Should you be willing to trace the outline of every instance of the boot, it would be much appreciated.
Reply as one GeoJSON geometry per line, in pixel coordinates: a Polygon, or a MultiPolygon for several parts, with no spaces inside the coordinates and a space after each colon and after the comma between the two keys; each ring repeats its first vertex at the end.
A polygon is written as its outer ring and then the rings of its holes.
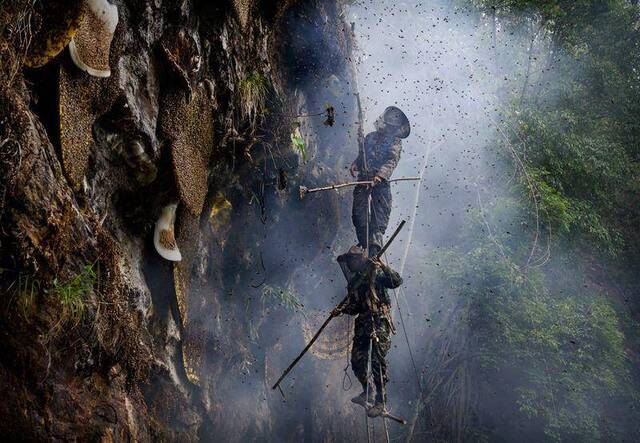
{"type": "Polygon", "coordinates": [[[385,411],[383,397],[377,394],[376,398],[374,406],[373,406],[367,411],[367,415],[372,418],[378,417],[378,416],[382,415],[385,411]]]}
{"type": "Polygon", "coordinates": [[[357,396],[352,398],[351,401],[352,402],[361,406],[366,407],[366,391],[364,391],[359,395],[357,396]]]}

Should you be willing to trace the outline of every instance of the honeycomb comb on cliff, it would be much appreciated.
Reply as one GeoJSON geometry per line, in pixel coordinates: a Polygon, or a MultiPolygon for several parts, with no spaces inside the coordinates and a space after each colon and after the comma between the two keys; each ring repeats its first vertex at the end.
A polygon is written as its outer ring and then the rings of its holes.
{"type": "MultiPolygon", "coordinates": [[[[223,193],[218,192],[215,197],[209,215],[209,221],[213,230],[219,234],[223,233],[229,226],[233,209],[231,202],[225,197],[223,193]]],[[[224,238],[222,238],[222,246],[224,246],[224,238]]]]}
{"type": "Polygon", "coordinates": [[[90,103],[86,98],[91,95],[94,90],[91,84],[77,82],[63,65],[60,69],[59,92],[59,109],[61,150],[63,165],[66,173],[75,189],[80,189],[84,178],[93,141],[92,134],[92,127],[94,120],[94,114],[90,103]]]}
{"type": "Polygon", "coordinates": [[[234,0],[233,3],[238,19],[242,28],[245,29],[248,23],[250,14],[255,2],[252,0],[234,0]]]}
{"type": "MultiPolygon", "coordinates": [[[[352,320],[348,317],[338,317],[333,320],[314,344],[310,352],[317,358],[325,360],[337,360],[345,357],[350,353],[353,336],[353,331],[351,325],[352,320]]],[[[326,316],[326,312],[322,311],[310,311],[302,323],[302,331],[304,336],[305,342],[309,342],[326,316]]]]}
{"type": "Polygon", "coordinates": [[[81,189],[87,170],[91,152],[95,142],[93,136],[93,126],[97,116],[104,114],[113,105],[117,86],[114,81],[104,82],[100,79],[87,76],[72,67],[61,64],[59,70],[59,76],[58,95],[61,155],[64,169],[75,190],[81,189]]]}
{"type": "Polygon", "coordinates": [[[188,305],[188,298],[191,288],[190,270],[194,262],[197,251],[197,241],[200,234],[198,222],[198,218],[182,207],[179,212],[180,218],[180,225],[177,234],[177,240],[184,250],[183,260],[179,262],[174,263],[173,269],[175,290],[181,326],[185,328],[188,323],[189,317],[187,309],[188,305]]]}
{"type": "Polygon", "coordinates": [[[180,197],[190,211],[195,215],[201,214],[206,198],[208,186],[208,166],[213,148],[214,128],[213,123],[212,106],[203,84],[194,89],[193,98],[190,102],[174,93],[167,98],[169,103],[165,108],[169,111],[163,120],[164,124],[163,128],[171,140],[171,157],[180,197]]]}
{"type": "Polygon", "coordinates": [[[118,7],[105,0],[85,0],[83,4],[83,18],[79,26],[78,31],[69,44],[70,55],[75,65],[80,69],[95,77],[109,77],[111,73],[109,65],[110,48],[114,33],[118,23],[118,7]]]}
{"type": "Polygon", "coordinates": [[[25,65],[34,68],[41,67],[57,56],[69,43],[76,33],[79,25],[82,20],[84,12],[80,0],[50,0],[42,4],[43,9],[41,13],[42,25],[32,38],[28,53],[24,61],[25,65]]]}

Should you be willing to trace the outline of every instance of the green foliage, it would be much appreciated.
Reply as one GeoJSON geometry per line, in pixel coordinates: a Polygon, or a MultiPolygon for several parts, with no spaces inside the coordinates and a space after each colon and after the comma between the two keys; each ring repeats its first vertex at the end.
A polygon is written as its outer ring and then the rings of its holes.
{"type": "Polygon", "coordinates": [[[547,218],[547,222],[553,224],[562,234],[566,234],[570,232],[571,228],[575,222],[576,215],[572,209],[570,201],[554,188],[542,180],[536,182],[538,191],[540,198],[540,208],[547,218]]]}
{"type": "Polygon", "coordinates": [[[0,278],[6,275],[11,283],[2,291],[9,295],[23,318],[28,319],[34,312],[41,286],[40,281],[29,275],[18,271],[16,279],[14,271],[0,268],[0,278]]]}
{"type": "Polygon", "coordinates": [[[440,252],[438,257],[440,277],[444,279],[440,290],[462,300],[470,313],[469,326],[475,340],[474,358],[482,379],[499,392],[479,392],[480,397],[498,396],[514,410],[492,432],[499,436],[510,423],[519,423],[539,441],[621,441],[639,419],[640,382],[630,359],[630,342],[638,349],[638,322],[630,319],[627,306],[618,304],[609,285],[615,287],[621,282],[586,271],[615,258],[621,268],[628,268],[626,279],[637,280],[639,239],[636,231],[638,220],[640,127],[638,123],[640,92],[637,19],[639,10],[624,2],[510,2],[482,2],[484,7],[495,7],[502,27],[522,28],[523,18],[517,15],[510,24],[510,13],[527,10],[531,15],[524,19],[544,26],[550,34],[553,57],[540,57],[541,62],[547,61],[551,64],[534,66],[546,75],[529,81],[543,83],[544,87],[529,89],[527,96],[513,96],[507,123],[515,130],[511,140],[496,142],[503,147],[501,163],[512,169],[517,166],[505,142],[515,149],[525,169],[504,193],[495,193],[480,211],[469,211],[468,232],[477,232],[480,225],[485,236],[464,235],[460,243],[466,250],[451,249],[440,252]],[[541,268],[524,267],[537,217],[530,191],[536,196],[541,232],[538,238],[550,241],[551,262],[541,268]],[[525,227],[514,235],[514,226],[505,226],[504,220],[522,220],[525,227]],[[607,419],[610,406],[615,405],[615,420],[607,419]]]}
{"type": "MultiPolygon", "coordinates": [[[[500,26],[507,28],[513,24],[521,32],[528,28],[532,34],[540,25],[546,30],[549,39],[540,41],[532,72],[541,72],[526,79],[525,72],[516,70],[524,77],[513,81],[539,85],[527,90],[528,94],[521,96],[522,86],[513,87],[510,99],[513,104],[508,114],[509,124],[517,130],[511,141],[522,159],[539,201],[541,226],[563,242],[587,249],[595,249],[600,256],[634,255],[635,227],[640,211],[631,196],[638,196],[638,180],[640,165],[636,160],[640,155],[640,78],[638,74],[640,67],[638,20],[640,9],[626,1],[558,0],[543,2],[527,0],[473,2],[486,11],[497,14],[500,26]]],[[[511,197],[527,199],[531,183],[523,178],[511,197]]],[[[526,51],[529,36],[523,36],[524,42],[522,51],[526,51]]],[[[506,164],[511,153],[505,149],[506,164]]],[[[529,211],[530,225],[535,212],[529,211]]]]}
{"type": "MultiPolygon", "coordinates": [[[[472,211],[468,223],[482,226],[485,220],[494,229],[491,236],[464,239],[467,251],[446,251],[443,289],[460,295],[468,305],[470,326],[476,343],[475,361],[483,379],[499,392],[486,392],[479,395],[496,395],[514,408],[499,425],[504,433],[512,421],[538,441],[622,441],[639,420],[640,381],[629,359],[638,346],[637,321],[630,320],[627,305],[619,304],[613,295],[620,279],[592,272],[594,268],[615,259],[631,280],[637,280],[639,239],[637,234],[640,137],[640,76],[638,7],[624,1],[556,0],[542,2],[529,0],[491,1],[474,2],[496,17],[501,27],[521,33],[542,27],[549,37],[541,43],[532,71],[540,74],[512,80],[537,84],[521,96],[522,87],[514,87],[506,122],[514,129],[512,139],[506,141],[522,161],[519,178],[502,194],[485,203],[482,217],[472,211]],[[543,267],[523,267],[532,241],[532,230],[536,223],[536,208],[531,197],[532,189],[539,208],[540,238],[550,242],[550,262],[543,267]],[[527,228],[514,237],[503,234],[508,229],[501,220],[523,220],[527,228]],[[615,419],[608,418],[611,406],[615,405],[615,419]],[[634,351],[629,350],[630,342],[636,343],[634,351]]],[[[511,151],[504,146],[502,164],[517,166],[511,151]]],[[[527,36],[524,37],[522,60],[526,60],[527,36]]]]}
{"type": "Polygon", "coordinates": [[[265,285],[262,290],[261,299],[263,306],[276,306],[292,312],[300,312],[304,313],[304,306],[301,302],[297,294],[291,291],[280,288],[276,288],[268,285],[265,285]]]}
{"type": "Polygon", "coordinates": [[[296,123],[293,130],[290,135],[292,146],[294,150],[299,151],[304,161],[306,161],[307,157],[306,146],[304,140],[300,131],[300,124],[296,123]]]}
{"type": "MultiPolygon", "coordinates": [[[[618,222],[610,216],[620,203],[619,197],[629,192],[634,183],[639,171],[626,147],[625,143],[609,133],[607,127],[598,127],[584,112],[567,109],[551,111],[547,110],[527,109],[514,122],[519,128],[520,155],[526,158],[525,164],[539,200],[543,223],[553,232],[574,242],[589,244],[610,255],[615,255],[625,247],[618,222]]],[[[520,193],[526,195],[528,183],[522,179],[520,193]]]]}
{"type": "Polygon", "coordinates": [[[265,105],[268,89],[268,82],[265,76],[259,73],[254,72],[240,81],[239,86],[241,105],[244,115],[252,120],[259,114],[263,113],[265,110],[265,105]]]}
{"type": "Polygon", "coordinates": [[[473,332],[473,354],[479,372],[477,376],[492,386],[480,396],[498,396],[504,399],[512,398],[517,406],[515,413],[528,420],[529,426],[542,421],[545,440],[558,441],[571,437],[575,442],[611,437],[601,427],[601,417],[608,402],[614,399],[627,404],[630,414],[639,404],[628,391],[632,368],[626,356],[625,338],[621,325],[624,314],[611,300],[597,290],[570,283],[581,280],[579,275],[552,283],[542,271],[519,272],[515,263],[504,257],[491,242],[480,241],[471,251],[442,250],[428,260],[438,264],[438,272],[443,281],[430,289],[450,294],[446,298],[459,297],[470,309],[469,327],[473,332]]]}
{"type": "Polygon", "coordinates": [[[97,275],[92,265],[86,265],[80,273],[73,277],[63,282],[53,281],[53,287],[48,293],[56,298],[61,308],[57,328],[61,327],[65,325],[72,328],[78,326],[81,322],[84,316],[86,308],[85,299],[87,294],[93,290],[97,279],[97,275]]]}
{"type": "Polygon", "coordinates": [[[12,279],[7,287],[3,288],[3,292],[11,297],[12,303],[24,319],[30,319],[36,312],[39,302],[43,296],[49,296],[49,300],[53,301],[53,306],[57,309],[55,323],[48,334],[52,337],[61,334],[64,328],[72,329],[78,326],[83,320],[86,310],[86,297],[95,287],[97,280],[97,275],[92,265],[86,265],[78,274],[64,281],[54,280],[48,289],[44,287],[38,279],[26,273],[11,271],[0,268],[0,277],[7,273],[12,279]]]}

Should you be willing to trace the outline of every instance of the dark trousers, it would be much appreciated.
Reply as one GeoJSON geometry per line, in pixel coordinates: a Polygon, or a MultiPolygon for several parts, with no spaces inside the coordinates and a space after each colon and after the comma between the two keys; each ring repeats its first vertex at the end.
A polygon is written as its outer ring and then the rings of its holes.
{"type": "Polygon", "coordinates": [[[376,253],[375,249],[379,250],[383,244],[383,237],[388,225],[392,202],[390,186],[389,182],[382,182],[372,188],[367,186],[356,186],[353,195],[352,218],[359,244],[363,247],[370,246],[372,256],[376,253]],[[371,193],[371,217],[369,221],[369,238],[367,243],[367,215],[368,197],[371,193]]]}
{"type": "MultiPolygon", "coordinates": [[[[369,348],[370,343],[372,344],[371,361],[371,368],[373,380],[377,393],[377,399],[382,400],[382,395],[384,391],[384,386],[388,381],[388,367],[386,359],[387,354],[390,348],[390,327],[387,318],[377,316],[373,318],[368,315],[359,315],[356,319],[351,355],[351,363],[352,369],[365,391],[366,390],[367,378],[367,368],[369,348]],[[375,338],[371,341],[372,331],[375,326],[375,338]]],[[[369,385],[369,392],[373,393],[373,386],[369,385]]]]}

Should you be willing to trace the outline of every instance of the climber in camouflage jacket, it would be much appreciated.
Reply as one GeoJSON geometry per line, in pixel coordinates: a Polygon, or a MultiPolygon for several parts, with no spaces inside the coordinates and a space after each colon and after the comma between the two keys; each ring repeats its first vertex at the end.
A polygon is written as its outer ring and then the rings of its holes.
{"type": "MultiPolygon", "coordinates": [[[[363,388],[363,393],[351,400],[355,403],[365,406],[367,398],[367,368],[369,348],[371,344],[371,369],[373,381],[376,389],[374,406],[369,409],[369,415],[373,417],[380,415],[384,409],[384,387],[388,381],[388,368],[386,356],[390,348],[390,335],[396,333],[391,314],[391,300],[387,290],[399,287],[403,281],[399,274],[377,259],[366,259],[361,248],[355,246],[346,254],[339,256],[338,261],[346,269],[345,274],[349,280],[349,297],[346,303],[334,311],[334,315],[346,314],[356,316],[351,358],[352,369],[363,388]],[[358,276],[365,273],[364,278],[358,276]]],[[[369,398],[373,398],[373,386],[369,386],[369,398]]]]}
{"type": "Polygon", "coordinates": [[[408,119],[400,109],[392,106],[387,108],[383,114],[376,122],[376,130],[365,137],[363,146],[350,169],[352,176],[358,176],[358,181],[372,181],[373,185],[359,185],[355,187],[353,196],[352,219],[360,246],[369,250],[370,255],[375,255],[382,245],[382,239],[388,225],[392,200],[389,181],[400,159],[402,147],[401,138],[406,138],[410,132],[410,127],[408,119]],[[367,239],[367,210],[369,194],[371,197],[371,207],[369,223],[369,236],[367,239]]]}

